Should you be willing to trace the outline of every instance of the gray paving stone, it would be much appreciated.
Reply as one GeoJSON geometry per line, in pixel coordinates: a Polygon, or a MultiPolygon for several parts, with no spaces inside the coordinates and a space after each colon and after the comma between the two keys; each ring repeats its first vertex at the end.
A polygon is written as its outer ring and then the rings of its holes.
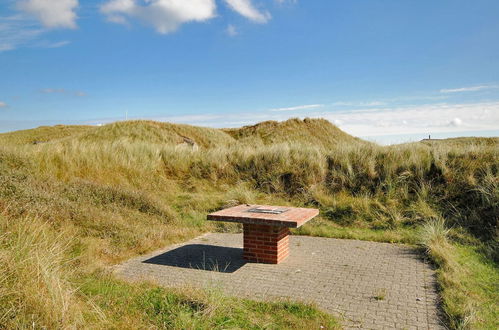
{"type": "Polygon", "coordinates": [[[444,329],[439,319],[438,298],[434,271],[423,261],[415,250],[408,246],[384,243],[299,236],[290,236],[290,256],[283,262],[276,265],[248,263],[242,259],[242,234],[231,234],[211,233],[181,244],[176,245],[142,256],[134,258],[113,268],[119,277],[132,281],[150,280],[167,287],[186,286],[208,288],[218,288],[229,295],[264,300],[273,300],[282,298],[314,303],[320,308],[341,318],[345,328],[367,329],[406,328],[444,329]],[[374,297],[380,292],[384,292],[384,298],[379,300],[374,297]]]}

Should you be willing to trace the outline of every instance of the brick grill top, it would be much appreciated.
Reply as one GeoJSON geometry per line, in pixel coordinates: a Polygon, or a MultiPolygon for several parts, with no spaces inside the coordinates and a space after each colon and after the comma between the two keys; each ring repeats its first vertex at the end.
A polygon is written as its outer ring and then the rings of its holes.
{"type": "Polygon", "coordinates": [[[207,220],[218,221],[237,222],[247,224],[259,224],[295,228],[299,227],[319,214],[318,209],[289,207],[279,206],[257,205],[242,204],[237,206],[225,209],[207,215],[207,220]]]}

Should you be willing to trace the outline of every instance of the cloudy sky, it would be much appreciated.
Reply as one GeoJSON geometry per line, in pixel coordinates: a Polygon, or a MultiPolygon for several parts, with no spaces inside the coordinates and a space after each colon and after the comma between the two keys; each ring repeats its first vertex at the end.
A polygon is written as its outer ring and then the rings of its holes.
{"type": "Polygon", "coordinates": [[[0,5],[0,132],[56,124],[97,124],[126,119],[150,119],[217,127],[235,127],[267,120],[283,120],[293,117],[321,117],[330,120],[348,133],[383,143],[392,143],[420,139],[430,134],[434,137],[461,136],[499,136],[499,1],[495,0],[313,0],[1,0],[0,5]]]}

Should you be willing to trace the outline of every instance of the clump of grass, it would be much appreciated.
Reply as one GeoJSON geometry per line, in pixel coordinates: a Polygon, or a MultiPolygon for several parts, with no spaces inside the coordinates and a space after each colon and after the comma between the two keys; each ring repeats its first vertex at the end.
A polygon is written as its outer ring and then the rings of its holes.
{"type": "Polygon", "coordinates": [[[387,291],[385,288],[381,288],[377,290],[376,291],[373,297],[373,298],[378,301],[382,301],[386,299],[387,291]]]}
{"type": "Polygon", "coordinates": [[[56,232],[47,224],[33,218],[19,218],[14,221],[0,216],[0,267],[2,271],[0,275],[0,324],[7,328],[61,328],[80,327],[84,325],[84,310],[89,308],[76,294],[76,289],[70,280],[72,271],[70,265],[74,260],[68,259],[68,252],[71,248],[73,235],[66,230],[56,232]]]}
{"type": "Polygon", "coordinates": [[[450,230],[446,226],[445,220],[439,216],[438,218],[429,220],[425,223],[421,227],[419,235],[420,243],[430,252],[437,246],[444,246],[449,243],[447,241],[450,230]]]}
{"type": "Polygon", "coordinates": [[[254,204],[258,197],[254,189],[252,189],[242,182],[235,187],[229,190],[227,194],[228,199],[223,207],[234,206],[240,204],[254,204]]]}

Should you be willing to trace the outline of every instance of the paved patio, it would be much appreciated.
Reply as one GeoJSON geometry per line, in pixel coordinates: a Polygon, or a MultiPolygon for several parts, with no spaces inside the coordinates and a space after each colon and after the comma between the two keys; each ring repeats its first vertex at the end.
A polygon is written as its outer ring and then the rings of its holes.
{"type": "Polygon", "coordinates": [[[291,236],[289,257],[279,265],[248,263],[242,259],[242,234],[232,234],[210,233],[184,243],[132,259],[114,268],[118,276],[131,281],[152,280],[163,286],[179,286],[214,287],[219,288],[227,294],[254,299],[269,299],[290,298],[295,301],[312,302],[324,310],[340,317],[345,327],[368,329],[442,329],[438,315],[435,273],[428,264],[423,261],[415,250],[407,246],[383,243],[299,236],[291,236]]]}

